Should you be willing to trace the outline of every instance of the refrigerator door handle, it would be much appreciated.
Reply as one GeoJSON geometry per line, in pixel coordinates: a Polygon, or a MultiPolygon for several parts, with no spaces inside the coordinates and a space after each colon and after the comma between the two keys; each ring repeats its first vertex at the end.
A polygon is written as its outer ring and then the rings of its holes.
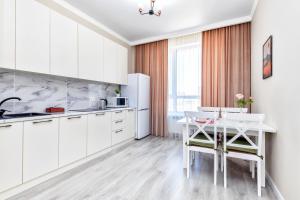
{"type": "Polygon", "coordinates": [[[137,111],[141,111],[150,110],[148,108],[144,108],[146,109],[141,109],[137,111]]]}

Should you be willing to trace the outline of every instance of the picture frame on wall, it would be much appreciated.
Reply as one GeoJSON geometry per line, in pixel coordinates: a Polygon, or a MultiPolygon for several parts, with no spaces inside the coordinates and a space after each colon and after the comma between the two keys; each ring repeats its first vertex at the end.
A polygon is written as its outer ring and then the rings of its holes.
{"type": "Polygon", "coordinates": [[[273,57],[272,53],[273,49],[273,39],[271,35],[264,44],[263,47],[263,79],[266,79],[272,76],[273,72],[273,64],[272,66],[273,57]]]}

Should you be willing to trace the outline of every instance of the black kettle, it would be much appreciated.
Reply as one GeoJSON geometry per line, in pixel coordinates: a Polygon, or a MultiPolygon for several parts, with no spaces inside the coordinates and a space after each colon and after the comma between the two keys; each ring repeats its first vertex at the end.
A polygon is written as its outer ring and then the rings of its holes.
{"type": "Polygon", "coordinates": [[[99,105],[99,109],[101,110],[105,110],[107,107],[107,99],[100,99],[99,105]]]}

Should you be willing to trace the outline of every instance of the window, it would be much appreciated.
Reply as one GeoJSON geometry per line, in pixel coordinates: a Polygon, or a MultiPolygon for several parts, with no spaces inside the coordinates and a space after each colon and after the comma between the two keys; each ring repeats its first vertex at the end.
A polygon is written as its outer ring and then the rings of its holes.
{"type": "Polygon", "coordinates": [[[169,50],[170,55],[169,60],[169,100],[168,104],[169,108],[169,115],[176,115],[181,114],[185,111],[196,111],[198,106],[200,106],[201,93],[200,89],[201,83],[201,67],[200,60],[201,52],[199,43],[187,44],[189,45],[178,46],[169,50]]]}

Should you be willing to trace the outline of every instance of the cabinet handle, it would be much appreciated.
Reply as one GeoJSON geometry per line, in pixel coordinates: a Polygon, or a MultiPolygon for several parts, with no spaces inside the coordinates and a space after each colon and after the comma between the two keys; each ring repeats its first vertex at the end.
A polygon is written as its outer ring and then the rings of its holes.
{"type": "Polygon", "coordinates": [[[5,126],[0,126],[0,128],[8,128],[12,126],[13,125],[3,125],[5,126]]]}
{"type": "Polygon", "coordinates": [[[133,108],[132,110],[128,110],[128,112],[133,112],[134,110],[133,108]]]}
{"type": "Polygon", "coordinates": [[[98,116],[104,116],[106,114],[104,113],[98,113],[94,115],[98,116]]]}
{"type": "Polygon", "coordinates": [[[76,116],[72,117],[68,117],[67,119],[69,120],[74,119],[80,119],[82,117],[80,116],[76,116]]]}
{"type": "Polygon", "coordinates": [[[118,111],[114,113],[119,114],[123,112],[124,111],[118,111]]]}
{"type": "Polygon", "coordinates": [[[124,120],[122,120],[115,121],[115,124],[122,123],[123,121],[124,120]]]}
{"type": "Polygon", "coordinates": [[[116,135],[117,134],[123,131],[122,129],[115,131],[116,135]]]}
{"type": "Polygon", "coordinates": [[[34,121],[33,124],[37,124],[44,123],[52,122],[54,120],[47,120],[45,121],[34,121]]]}

